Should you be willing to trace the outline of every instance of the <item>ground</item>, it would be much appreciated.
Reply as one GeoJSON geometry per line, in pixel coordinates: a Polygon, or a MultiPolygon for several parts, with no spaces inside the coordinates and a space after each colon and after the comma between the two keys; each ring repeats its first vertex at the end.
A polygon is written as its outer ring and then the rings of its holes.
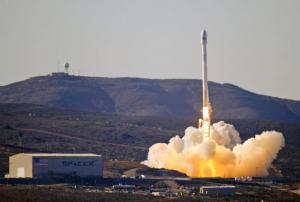
{"type": "MultiPolygon", "coordinates": [[[[14,154],[24,152],[89,152],[102,154],[105,159],[104,176],[118,178],[125,174],[129,177],[142,175],[160,177],[183,177],[178,172],[148,168],[139,163],[146,158],[149,146],[157,142],[167,142],[172,136],[183,134],[184,128],[190,125],[196,125],[192,121],[151,117],[141,117],[113,115],[56,110],[43,107],[25,107],[21,105],[19,111],[14,106],[10,111],[6,104],[0,107],[0,178],[8,172],[8,157],[14,154]]],[[[89,188],[81,187],[74,189],[74,185],[49,185],[45,186],[37,185],[0,185],[0,201],[20,202],[47,201],[64,202],[91,201],[144,201],[173,201],[178,202],[193,201],[300,201],[298,181],[296,183],[290,184],[262,185],[253,184],[247,185],[238,185],[237,195],[232,197],[210,197],[190,194],[174,199],[137,194],[105,193],[102,188],[94,187],[89,188]]],[[[283,132],[286,138],[286,147],[282,150],[269,171],[271,176],[287,176],[297,179],[300,172],[300,162],[299,141],[300,125],[291,124],[242,120],[244,121],[235,121],[229,122],[234,124],[241,133],[241,138],[244,140],[261,131],[273,129],[283,132]]],[[[200,190],[198,185],[195,190],[200,190]]]]}
{"type": "Polygon", "coordinates": [[[105,193],[102,188],[92,187],[85,187],[66,185],[20,185],[16,186],[6,185],[0,185],[0,202],[34,202],[38,201],[51,202],[79,202],[83,201],[88,202],[109,202],[121,202],[151,202],[155,201],[162,202],[170,201],[175,202],[188,202],[205,201],[209,202],[220,201],[234,201],[232,202],[242,201],[300,201],[300,196],[286,191],[279,191],[269,187],[259,186],[239,186],[239,193],[235,196],[216,196],[210,197],[197,194],[190,196],[184,196],[176,198],[172,198],[156,197],[149,195],[125,193],[105,193]]]}

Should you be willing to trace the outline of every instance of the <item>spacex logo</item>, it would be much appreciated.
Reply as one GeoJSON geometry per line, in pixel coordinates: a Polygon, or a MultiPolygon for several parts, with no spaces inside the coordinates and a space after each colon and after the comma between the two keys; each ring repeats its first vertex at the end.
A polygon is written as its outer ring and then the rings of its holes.
{"type": "Polygon", "coordinates": [[[93,167],[95,162],[97,161],[63,161],[62,164],[64,166],[73,166],[86,167],[91,166],[93,167]]]}

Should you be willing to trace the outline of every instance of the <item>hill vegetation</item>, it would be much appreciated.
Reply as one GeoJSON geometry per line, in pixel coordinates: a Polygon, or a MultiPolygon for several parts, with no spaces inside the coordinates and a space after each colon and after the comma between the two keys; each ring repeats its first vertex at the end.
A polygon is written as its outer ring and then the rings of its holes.
{"type": "MultiPolygon", "coordinates": [[[[15,153],[24,152],[89,152],[102,154],[107,162],[116,159],[137,162],[145,160],[149,147],[153,144],[159,142],[166,142],[172,137],[176,135],[182,136],[185,128],[191,125],[196,125],[196,121],[187,119],[141,116],[134,116],[87,112],[81,112],[47,107],[39,105],[25,104],[0,104],[0,176],[3,176],[7,171],[8,156],[15,153]]],[[[300,128],[299,124],[284,123],[279,123],[267,121],[233,120],[227,120],[227,122],[233,123],[240,132],[243,141],[265,130],[277,130],[283,132],[286,140],[286,147],[280,152],[279,157],[275,162],[274,174],[296,176],[300,176],[300,159],[299,152],[300,140],[298,136],[300,133],[300,128]]],[[[114,173],[121,174],[119,171],[114,173]]]]}
{"type": "MultiPolygon", "coordinates": [[[[190,119],[194,118],[198,118],[200,110],[202,89],[200,80],[182,79],[168,79],[164,80],[154,79],[128,78],[110,78],[94,77],[72,76],[52,76],[47,76],[35,77],[23,81],[0,87],[0,103],[22,103],[37,104],[73,110],[93,112],[116,113],[126,115],[151,116],[186,118],[190,119]]],[[[300,122],[300,102],[260,95],[244,90],[236,86],[229,84],[220,84],[209,81],[210,98],[214,112],[213,114],[215,119],[235,119],[268,120],[284,122],[300,122]]]]}

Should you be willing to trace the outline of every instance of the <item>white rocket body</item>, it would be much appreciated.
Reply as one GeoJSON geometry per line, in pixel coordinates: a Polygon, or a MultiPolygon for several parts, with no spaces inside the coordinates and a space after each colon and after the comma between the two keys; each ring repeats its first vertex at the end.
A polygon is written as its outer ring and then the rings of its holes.
{"type": "Polygon", "coordinates": [[[201,34],[202,53],[202,79],[203,97],[203,107],[209,107],[209,102],[208,89],[207,72],[207,47],[206,49],[207,41],[207,34],[206,30],[203,30],[201,34]]]}
{"type": "Polygon", "coordinates": [[[207,51],[206,47],[207,43],[207,34],[206,30],[203,30],[201,33],[202,54],[202,81],[203,99],[202,116],[203,120],[200,119],[199,122],[199,128],[202,128],[202,131],[205,138],[207,138],[210,136],[211,110],[209,99],[208,87],[207,72],[207,51]]]}

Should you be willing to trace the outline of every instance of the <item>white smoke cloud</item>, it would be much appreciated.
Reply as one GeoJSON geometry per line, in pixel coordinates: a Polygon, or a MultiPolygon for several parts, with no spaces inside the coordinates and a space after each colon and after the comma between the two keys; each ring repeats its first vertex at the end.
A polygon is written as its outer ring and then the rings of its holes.
{"type": "Polygon", "coordinates": [[[185,134],[181,139],[178,135],[170,139],[168,144],[164,143],[158,143],[153,145],[149,148],[148,159],[142,163],[150,167],[157,168],[163,168],[175,170],[186,174],[192,177],[226,177],[249,176],[264,176],[268,175],[268,169],[280,150],[284,145],[284,138],[282,133],[274,131],[266,131],[247,140],[241,144],[241,140],[238,132],[233,126],[222,121],[212,125],[210,137],[209,139],[204,139],[200,128],[189,127],[185,130],[185,134]]]}

